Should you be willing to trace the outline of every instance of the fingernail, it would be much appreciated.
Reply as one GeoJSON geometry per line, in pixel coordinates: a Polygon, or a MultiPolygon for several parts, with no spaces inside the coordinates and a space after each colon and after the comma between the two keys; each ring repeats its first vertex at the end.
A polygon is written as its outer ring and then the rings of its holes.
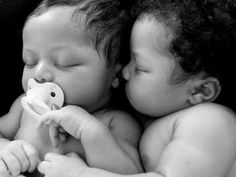
{"type": "Polygon", "coordinates": [[[51,110],[58,110],[59,108],[59,106],[53,103],[51,106],[51,110]]]}

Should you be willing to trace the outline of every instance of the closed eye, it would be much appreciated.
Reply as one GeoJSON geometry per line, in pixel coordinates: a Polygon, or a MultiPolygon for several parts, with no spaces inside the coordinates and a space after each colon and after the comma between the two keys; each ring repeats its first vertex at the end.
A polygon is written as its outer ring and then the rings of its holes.
{"type": "Polygon", "coordinates": [[[36,64],[37,66],[38,61],[38,57],[37,55],[33,50],[29,49],[24,49],[23,52],[23,56],[22,54],[23,61],[25,65],[26,68],[33,68],[36,64]]]}
{"type": "Polygon", "coordinates": [[[32,68],[38,64],[36,63],[26,63],[25,61],[25,67],[28,68],[32,68]]]}
{"type": "Polygon", "coordinates": [[[136,73],[147,72],[149,71],[145,69],[144,68],[139,66],[136,64],[135,68],[134,66],[134,70],[136,73]]]}
{"type": "Polygon", "coordinates": [[[141,68],[135,67],[135,72],[138,73],[144,71],[140,69],[141,68]]]}
{"type": "Polygon", "coordinates": [[[65,64],[67,65],[61,64],[55,64],[55,65],[57,68],[65,70],[66,69],[71,69],[71,68],[80,66],[82,64],[65,64]]]}

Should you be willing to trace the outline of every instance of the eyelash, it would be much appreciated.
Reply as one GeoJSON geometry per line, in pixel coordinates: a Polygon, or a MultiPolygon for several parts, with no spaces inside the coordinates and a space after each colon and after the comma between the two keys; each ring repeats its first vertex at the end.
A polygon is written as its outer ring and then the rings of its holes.
{"type": "Polygon", "coordinates": [[[25,67],[29,68],[33,68],[36,64],[37,65],[37,63],[35,64],[29,64],[25,63],[25,65],[24,63],[25,67]]]}
{"type": "MultiPolygon", "coordinates": [[[[55,64],[56,67],[63,70],[67,70],[71,68],[79,65],[80,64],[67,65],[55,64]]],[[[25,67],[30,69],[37,65],[37,63],[29,64],[28,64],[25,62],[24,61],[25,67]]]]}
{"type": "Polygon", "coordinates": [[[135,65],[135,69],[134,69],[136,73],[139,73],[143,71],[143,70],[139,68],[136,66],[135,65]]]}
{"type": "Polygon", "coordinates": [[[66,65],[55,64],[56,67],[63,70],[67,70],[77,66],[80,64],[66,65]]]}
{"type": "Polygon", "coordinates": [[[134,65],[134,72],[137,73],[143,72],[145,71],[138,66],[137,65],[136,61],[133,59],[131,59],[131,65],[134,65]]]}

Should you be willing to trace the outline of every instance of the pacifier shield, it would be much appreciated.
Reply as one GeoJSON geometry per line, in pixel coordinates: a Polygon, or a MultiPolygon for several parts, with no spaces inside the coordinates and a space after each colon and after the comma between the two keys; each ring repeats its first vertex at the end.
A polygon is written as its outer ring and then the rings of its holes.
{"type": "Polygon", "coordinates": [[[63,106],[64,102],[64,95],[62,90],[59,86],[54,83],[50,82],[40,83],[37,82],[33,79],[29,79],[28,82],[28,90],[25,97],[22,98],[21,102],[24,109],[33,116],[33,117],[38,118],[44,114],[45,112],[50,111],[54,109],[59,109],[63,106]]]}

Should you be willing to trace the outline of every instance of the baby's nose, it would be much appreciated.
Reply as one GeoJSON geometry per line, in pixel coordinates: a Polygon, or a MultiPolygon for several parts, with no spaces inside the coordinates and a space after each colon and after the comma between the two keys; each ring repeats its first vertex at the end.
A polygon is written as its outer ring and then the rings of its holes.
{"type": "Polygon", "coordinates": [[[122,73],[122,75],[125,80],[129,80],[129,72],[128,65],[124,67],[122,73]]]}
{"type": "Polygon", "coordinates": [[[47,82],[51,82],[53,79],[53,75],[49,68],[44,64],[38,64],[38,65],[35,71],[35,78],[34,78],[37,82],[42,83],[47,82]]]}

